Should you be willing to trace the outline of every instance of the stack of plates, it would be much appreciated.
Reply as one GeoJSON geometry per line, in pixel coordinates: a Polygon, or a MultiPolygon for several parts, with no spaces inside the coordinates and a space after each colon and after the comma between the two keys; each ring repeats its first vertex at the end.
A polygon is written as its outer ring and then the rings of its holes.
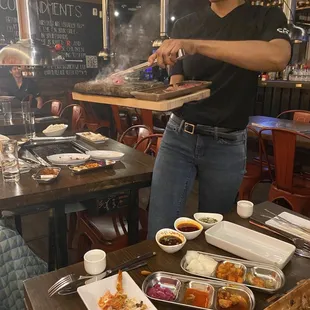
{"type": "Polygon", "coordinates": [[[107,160],[120,161],[123,157],[126,154],[119,152],[111,151],[95,150],[93,151],[87,151],[86,154],[87,154],[94,160],[99,160],[97,161],[103,160],[107,160]]]}

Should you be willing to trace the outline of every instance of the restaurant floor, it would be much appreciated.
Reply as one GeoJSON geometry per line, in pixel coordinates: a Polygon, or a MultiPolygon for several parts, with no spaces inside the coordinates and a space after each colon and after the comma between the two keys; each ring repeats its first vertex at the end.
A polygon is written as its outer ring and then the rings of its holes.
{"type": "MultiPolygon", "coordinates": [[[[48,256],[48,212],[38,214],[26,216],[22,218],[23,236],[30,248],[39,256],[47,262],[48,256]],[[37,225],[33,225],[34,222],[37,225]]],[[[189,198],[186,209],[186,216],[192,216],[196,211],[198,207],[198,186],[197,182],[189,198]]],[[[254,191],[253,197],[252,201],[256,204],[267,200],[268,194],[269,184],[259,184],[254,191]]],[[[146,207],[148,201],[149,193],[149,189],[144,189],[140,194],[140,205],[146,207]]],[[[74,249],[69,251],[69,261],[71,265],[76,262],[75,254],[76,254],[74,249]]]]}

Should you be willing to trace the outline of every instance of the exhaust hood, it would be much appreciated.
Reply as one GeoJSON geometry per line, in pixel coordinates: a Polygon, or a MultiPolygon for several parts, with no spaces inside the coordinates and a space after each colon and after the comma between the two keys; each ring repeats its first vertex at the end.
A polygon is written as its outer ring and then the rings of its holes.
{"type": "Polygon", "coordinates": [[[39,66],[59,65],[65,62],[63,58],[50,48],[42,44],[38,37],[39,33],[39,21],[36,6],[36,0],[17,0],[16,2],[19,30],[19,40],[17,43],[8,45],[0,50],[0,65],[10,65],[27,66],[28,69],[39,66]]]}
{"type": "Polygon", "coordinates": [[[169,10],[169,0],[161,0],[160,5],[160,38],[154,41],[153,44],[153,48],[159,48],[163,42],[165,40],[169,38],[168,35],[168,30],[169,10]]]}
{"type": "Polygon", "coordinates": [[[103,46],[102,50],[98,53],[98,57],[100,57],[104,59],[104,60],[108,60],[110,56],[108,40],[109,36],[108,34],[109,28],[109,24],[108,9],[109,1],[107,0],[102,0],[102,16],[103,36],[103,46]]]}

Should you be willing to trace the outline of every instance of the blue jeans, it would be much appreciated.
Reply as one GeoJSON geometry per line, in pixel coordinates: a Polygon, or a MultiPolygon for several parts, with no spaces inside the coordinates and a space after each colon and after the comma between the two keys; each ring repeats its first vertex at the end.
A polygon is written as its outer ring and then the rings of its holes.
{"type": "Polygon", "coordinates": [[[247,139],[246,130],[236,131],[228,134],[239,138],[235,141],[227,139],[219,138],[213,128],[212,135],[200,135],[196,134],[192,135],[183,131],[180,125],[170,118],[167,125],[158,155],[157,156],[153,174],[150,203],[149,218],[149,239],[154,238],[157,231],[163,228],[173,227],[175,219],[182,215],[184,211],[187,199],[192,189],[196,176],[198,176],[199,186],[199,212],[225,213],[230,211],[232,208],[245,172],[246,164],[247,139]]]}

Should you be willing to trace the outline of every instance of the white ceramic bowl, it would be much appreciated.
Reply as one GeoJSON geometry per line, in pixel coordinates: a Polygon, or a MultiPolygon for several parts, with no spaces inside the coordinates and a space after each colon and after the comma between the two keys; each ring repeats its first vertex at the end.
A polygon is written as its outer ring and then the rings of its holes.
{"type": "Polygon", "coordinates": [[[237,203],[237,214],[242,218],[246,219],[252,216],[254,209],[254,205],[251,201],[243,200],[239,200],[237,203]]]}
{"type": "Polygon", "coordinates": [[[162,250],[170,254],[175,253],[183,248],[186,242],[186,238],[183,235],[173,229],[165,228],[158,231],[155,237],[157,243],[162,250]],[[165,236],[175,236],[181,239],[183,243],[176,245],[169,246],[163,245],[158,241],[165,236]]]}
{"type": "Polygon", "coordinates": [[[202,225],[204,229],[207,229],[217,224],[223,220],[223,215],[215,213],[195,213],[194,215],[194,219],[202,225]],[[213,218],[217,220],[217,222],[213,223],[206,223],[200,220],[200,219],[209,217],[213,218]]]}
{"type": "Polygon", "coordinates": [[[106,253],[103,251],[98,249],[94,249],[89,251],[85,253],[84,258],[84,267],[86,272],[91,275],[97,275],[103,272],[106,268],[106,253]]]}
{"type": "Polygon", "coordinates": [[[64,125],[64,127],[63,128],[51,131],[43,130],[44,135],[48,137],[57,137],[62,136],[64,132],[65,132],[68,127],[68,125],[64,125]]]}
{"type": "Polygon", "coordinates": [[[190,218],[185,217],[181,217],[177,219],[174,224],[174,227],[176,230],[177,231],[183,235],[184,235],[187,240],[192,240],[198,237],[202,231],[203,230],[203,226],[201,224],[194,220],[190,218]],[[191,232],[184,232],[180,231],[177,227],[177,226],[182,223],[188,223],[193,224],[199,228],[198,230],[191,232]]]}

